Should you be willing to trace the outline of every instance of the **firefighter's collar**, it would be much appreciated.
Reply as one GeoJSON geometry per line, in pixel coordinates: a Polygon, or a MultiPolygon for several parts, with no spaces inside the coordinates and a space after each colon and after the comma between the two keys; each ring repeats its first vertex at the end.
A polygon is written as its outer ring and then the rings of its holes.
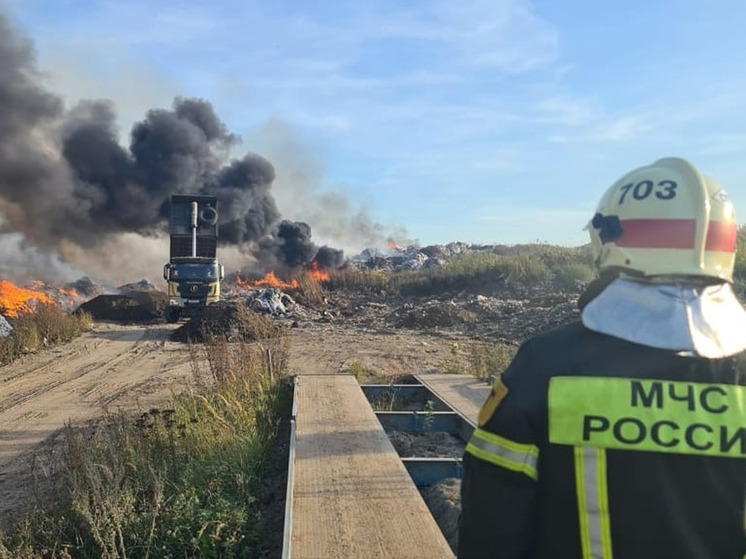
{"type": "Polygon", "coordinates": [[[581,315],[583,324],[591,330],[627,340],[638,344],[677,351],[707,358],[723,358],[746,350],[746,312],[738,300],[730,284],[724,283],[715,285],[701,286],[677,282],[669,283],[652,283],[621,277],[611,283],[583,309],[581,315]]]}

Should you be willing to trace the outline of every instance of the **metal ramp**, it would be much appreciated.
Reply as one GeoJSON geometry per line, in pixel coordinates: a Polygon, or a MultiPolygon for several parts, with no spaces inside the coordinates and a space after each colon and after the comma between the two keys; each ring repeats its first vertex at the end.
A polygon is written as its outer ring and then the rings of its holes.
{"type": "Polygon", "coordinates": [[[296,378],[293,433],[291,448],[283,557],[290,559],[410,559],[453,558],[452,552],[401,460],[389,440],[356,379],[350,375],[302,375],[296,378]]]}

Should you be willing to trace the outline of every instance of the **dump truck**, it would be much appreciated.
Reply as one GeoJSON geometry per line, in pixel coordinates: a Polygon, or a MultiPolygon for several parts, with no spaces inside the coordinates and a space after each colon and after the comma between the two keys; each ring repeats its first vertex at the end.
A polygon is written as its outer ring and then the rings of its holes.
{"type": "Polygon", "coordinates": [[[167,322],[174,323],[183,318],[194,318],[207,306],[220,300],[220,284],[224,277],[224,268],[217,259],[218,222],[217,197],[208,195],[172,195],[170,217],[170,247],[169,262],[164,266],[163,277],[167,282],[167,290],[169,298],[164,317],[167,322]]]}

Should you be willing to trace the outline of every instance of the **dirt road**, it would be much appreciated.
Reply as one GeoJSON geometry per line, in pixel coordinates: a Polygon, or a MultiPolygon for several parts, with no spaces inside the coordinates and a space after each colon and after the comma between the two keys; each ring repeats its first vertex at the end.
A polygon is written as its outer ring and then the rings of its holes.
{"type": "Polygon", "coordinates": [[[36,446],[70,421],[75,423],[101,416],[106,411],[149,409],[161,404],[192,374],[188,346],[167,340],[175,325],[125,325],[109,323],[96,323],[92,331],[66,345],[28,355],[13,363],[0,369],[0,529],[4,526],[11,515],[16,513],[29,481],[27,458],[36,446]]]}
{"type": "Polygon", "coordinates": [[[400,329],[378,329],[352,328],[344,324],[334,325],[314,325],[291,330],[292,349],[289,367],[292,374],[317,374],[346,373],[362,369],[382,378],[446,371],[450,368],[467,367],[466,357],[453,350],[469,341],[469,337],[459,333],[437,333],[400,329]]]}

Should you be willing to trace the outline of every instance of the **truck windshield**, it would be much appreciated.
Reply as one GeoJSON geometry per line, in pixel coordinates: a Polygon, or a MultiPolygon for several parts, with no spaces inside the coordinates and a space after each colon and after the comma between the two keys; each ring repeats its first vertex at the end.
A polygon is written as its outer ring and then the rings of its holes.
{"type": "Polygon", "coordinates": [[[183,263],[181,264],[172,264],[171,269],[171,278],[176,280],[181,279],[214,279],[218,277],[218,267],[214,264],[191,264],[183,263]]]}

